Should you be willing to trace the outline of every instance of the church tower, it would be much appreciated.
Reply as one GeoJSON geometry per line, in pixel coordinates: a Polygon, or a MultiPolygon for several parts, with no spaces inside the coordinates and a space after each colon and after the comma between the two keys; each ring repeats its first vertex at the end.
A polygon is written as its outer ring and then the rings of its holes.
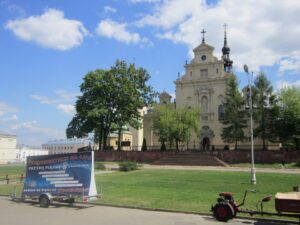
{"type": "Polygon", "coordinates": [[[230,49],[227,44],[226,27],[227,26],[225,23],[224,28],[225,28],[224,33],[224,45],[222,49],[222,54],[223,52],[222,58],[224,61],[224,71],[227,72],[232,72],[232,66],[233,62],[230,58],[230,49]]]}
{"type": "Polygon", "coordinates": [[[214,47],[206,43],[204,35],[206,31],[202,30],[202,43],[194,49],[194,57],[190,62],[185,64],[185,74],[180,78],[175,81],[176,87],[176,108],[181,108],[186,107],[191,108],[196,107],[200,107],[201,112],[200,117],[201,128],[198,133],[194,135],[191,140],[191,146],[196,149],[203,150],[210,150],[217,146],[224,144],[220,136],[222,127],[221,121],[223,117],[224,110],[223,109],[223,102],[225,97],[226,85],[227,79],[232,69],[232,62],[229,57],[230,49],[227,45],[226,32],[225,30],[224,46],[222,50],[223,55],[221,59],[218,59],[214,54],[214,47]]]}

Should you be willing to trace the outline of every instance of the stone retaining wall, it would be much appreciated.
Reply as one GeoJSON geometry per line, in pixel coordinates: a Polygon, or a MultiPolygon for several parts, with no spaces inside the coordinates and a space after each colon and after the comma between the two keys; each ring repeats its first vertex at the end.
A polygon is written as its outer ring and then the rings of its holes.
{"type": "MultiPolygon", "coordinates": [[[[161,158],[174,155],[182,154],[184,158],[184,154],[195,153],[195,151],[163,151],[165,152],[157,151],[147,151],[143,152],[139,151],[95,151],[95,157],[96,161],[130,161],[150,163],[154,162],[161,158]]],[[[254,158],[256,163],[286,163],[295,162],[300,163],[300,151],[255,151],[255,156],[254,158]]],[[[199,157],[201,154],[211,154],[217,157],[221,160],[227,163],[249,163],[251,160],[251,154],[250,150],[233,150],[231,151],[220,151],[200,152],[199,157]]]]}

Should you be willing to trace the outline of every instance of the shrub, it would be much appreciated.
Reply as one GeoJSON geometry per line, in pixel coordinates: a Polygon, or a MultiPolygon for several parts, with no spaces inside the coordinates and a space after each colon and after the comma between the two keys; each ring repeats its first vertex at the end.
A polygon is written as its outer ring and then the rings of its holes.
{"type": "Polygon", "coordinates": [[[95,169],[102,170],[106,170],[106,169],[105,165],[101,162],[95,162],[95,169]]]}
{"type": "Polygon", "coordinates": [[[136,162],[120,162],[119,165],[119,170],[122,171],[130,171],[137,170],[138,168],[138,166],[136,162]]]}

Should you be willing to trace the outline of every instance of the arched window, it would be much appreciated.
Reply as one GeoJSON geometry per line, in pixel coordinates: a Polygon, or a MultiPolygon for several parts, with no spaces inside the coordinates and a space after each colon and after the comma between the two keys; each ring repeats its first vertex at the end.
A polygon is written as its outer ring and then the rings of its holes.
{"type": "Polygon", "coordinates": [[[207,96],[202,96],[201,101],[202,110],[203,112],[207,112],[208,110],[208,100],[207,96]]]}

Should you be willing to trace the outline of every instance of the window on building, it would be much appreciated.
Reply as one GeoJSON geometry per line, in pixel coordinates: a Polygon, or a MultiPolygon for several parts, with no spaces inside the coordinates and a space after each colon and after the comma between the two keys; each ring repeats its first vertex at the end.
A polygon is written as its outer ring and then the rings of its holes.
{"type": "Polygon", "coordinates": [[[223,105],[219,105],[218,108],[218,116],[219,120],[224,120],[225,110],[224,111],[224,106],[223,105]]]}
{"type": "Polygon", "coordinates": [[[216,70],[216,74],[220,73],[219,72],[218,67],[216,70]]]}
{"type": "Polygon", "coordinates": [[[201,69],[200,72],[200,77],[202,78],[206,78],[208,75],[208,69],[201,69]]]}

